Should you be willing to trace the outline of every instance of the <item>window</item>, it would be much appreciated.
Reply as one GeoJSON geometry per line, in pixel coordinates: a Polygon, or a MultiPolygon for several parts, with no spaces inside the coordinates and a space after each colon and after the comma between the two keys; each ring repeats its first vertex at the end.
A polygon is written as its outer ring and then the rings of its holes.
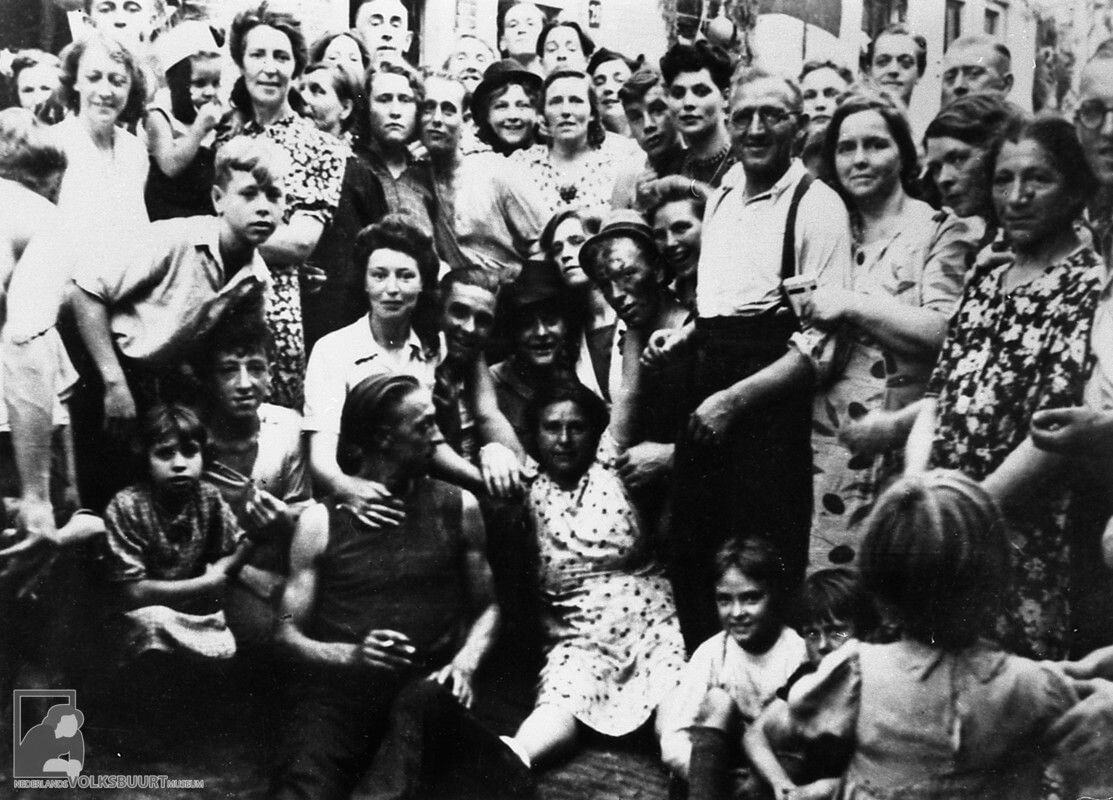
{"type": "Polygon", "coordinates": [[[984,33],[991,35],[998,36],[1000,21],[1000,11],[996,9],[988,8],[985,10],[984,33]]]}
{"type": "Polygon", "coordinates": [[[962,35],[961,27],[963,4],[962,0],[946,0],[944,27],[944,51],[948,48],[953,41],[962,35]]]}

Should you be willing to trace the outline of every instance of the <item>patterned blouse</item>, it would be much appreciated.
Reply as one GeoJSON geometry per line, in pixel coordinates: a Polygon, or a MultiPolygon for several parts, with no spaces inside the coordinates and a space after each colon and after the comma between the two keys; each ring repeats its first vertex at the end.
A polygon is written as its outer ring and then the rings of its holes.
{"type": "Polygon", "coordinates": [[[549,145],[541,144],[513,152],[509,157],[511,168],[524,167],[528,172],[529,180],[536,188],[539,198],[550,214],[567,208],[586,209],[605,209],[610,207],[616,184],[627,173],[639,174],[645,154],[634,153],[626,143],[630,141],[614,134],[608,134],[601,147],[590,149],[571,169],[559,171],[551,161],[549,145]]]}

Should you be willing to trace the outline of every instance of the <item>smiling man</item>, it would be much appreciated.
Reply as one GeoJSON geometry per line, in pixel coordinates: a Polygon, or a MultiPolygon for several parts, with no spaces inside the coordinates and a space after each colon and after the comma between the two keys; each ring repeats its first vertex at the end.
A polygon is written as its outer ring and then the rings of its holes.
{"type": "Polygon", "coordinates": [[[731,536],[768,538],[778,547],[795,581],[803,577],[811,518],[810,402],[814,385],[831,371],[835,339],[800,322],[784,301],[780,282],[791,275],[813,276],[820,285],[846,286],[850,268],[850,226],[845,207],[828,186],[810,180],[803,165],[792,157],[793,142],[801,127],[801,94],[795,82],[753,67],[738,71],[732,83],[729,119],[734,152],[739,161],[707,203],[697,275],[697,320],[682,333],[655,333],[650,361],[688,352],[695,358],[694,410],[677,448],[673,540],[677,545],[671,572],[685,642],[694,647],[717,629],[716,615],[706,591],[711,559],[717,547],[731,536]]]}

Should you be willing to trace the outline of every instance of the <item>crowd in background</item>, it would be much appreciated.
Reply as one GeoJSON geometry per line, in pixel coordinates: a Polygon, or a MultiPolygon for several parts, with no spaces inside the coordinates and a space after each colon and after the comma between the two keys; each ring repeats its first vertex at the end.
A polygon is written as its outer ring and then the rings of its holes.
{"type": "MultiPolygon", "coordinates": [[[[226,31],[190,7],[149,0],[85,0],[86,28],[60,53],[13,53],[0,120],[0,284],[3,288],[0,468],[6,518],[0,555],[0,690],[74,682],[126,715],[183,675],[233,662],[283,679],[270,794],[276,797],[420,797],[446,758],[464,763],[491,792],[530,793],[538,770],[575,750],[588,730],[612,738],[650,730],[677,792],[692,797],[1061,797],[1113,789],[1113,495],[1108,484],[1113,464],[1113,40],[1084,67],[1074,119],[1028,114],[1007,100],[1013,81],[1008,47],[987,35],[960,37],[945,51],[939,113],[919,132],[905,114],[928,60],[925,40],[900,24],[882,29],[856,66],[811,61],[794,77],[743,62],[718,35],[673,45],[657,64],[596,45],[580,25],[522,1],[501,5],[498,46],[462,33],[443,65],[409,64],[410,14],[401,0],[365,0],[346,29],[307,43],[298,18],[266,3],[242,9],[226,31]],[[474,716],[477,670],[498,646],[527,657],[535,643],[541,654],[534,705],[513,735],[496,736],[474,716]]],[[[46,777],[80,772],[79,755],[64,707],[46,777]]]]}

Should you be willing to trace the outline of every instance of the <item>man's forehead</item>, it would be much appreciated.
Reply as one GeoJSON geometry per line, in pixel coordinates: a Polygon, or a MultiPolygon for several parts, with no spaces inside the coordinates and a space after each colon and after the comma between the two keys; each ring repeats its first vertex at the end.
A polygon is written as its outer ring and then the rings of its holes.
{"type": "Polygon", "coordinates": [[[437,76],[432,76],[425,81],[425,94],[426,100],[438,104],[449,102],[461,107],[467,90],[459,81],[451,80],[437,76]]]}
{"type": "Polygon", "coordinates": [[[378,16],[388,20],[400,19],[408,23],[408,9],[398,0],[367,0],[360,9],[359,15],[362,22],[373,16],[378,16]]]}
{"type": "Polygon", "coordinates": [[[1080,87],[1080,94],[1082,100],[1096,97],[1108,98],[1113,96],[1113,59],[1100,59],[1092,62],[1084,68],[1081,76],[1080,87]]]}
{"type": "Polygon", "coordinates": [[[539,24],[543,22],[545,18],[544,12],[539,7],[532,3],[518,3],[508,9],[505,14],[504,19],[504,25],[510,21],[521,22],[533,19],[539,24]]]}
{"type": "Polygon", "coordinates": [[[732,93],[730,105],[732,109],[747,106],[772,105],[780,105],[787,110],[792,110],[794,106],[794,99],[788,87],[782,79],[771,77],[760,77],[736,87],[732,93]]]}
{"type": "Polygon", "coordinates": [[[992,44],[984,43],[973,43],[964,45],[952,46],[946,53],[944,57],[944,68],[979,66],[991,69],[1000,74],[1003,70],[1003,57],[992,44]]]}
{"type": "Polygon", "coordinates": [[[496,295],[482,287],[469,284],[454,284],[445,301],[446,306],[459,305],[464,305],[472,309],[493,309],[496,303],[496,295]]]}

